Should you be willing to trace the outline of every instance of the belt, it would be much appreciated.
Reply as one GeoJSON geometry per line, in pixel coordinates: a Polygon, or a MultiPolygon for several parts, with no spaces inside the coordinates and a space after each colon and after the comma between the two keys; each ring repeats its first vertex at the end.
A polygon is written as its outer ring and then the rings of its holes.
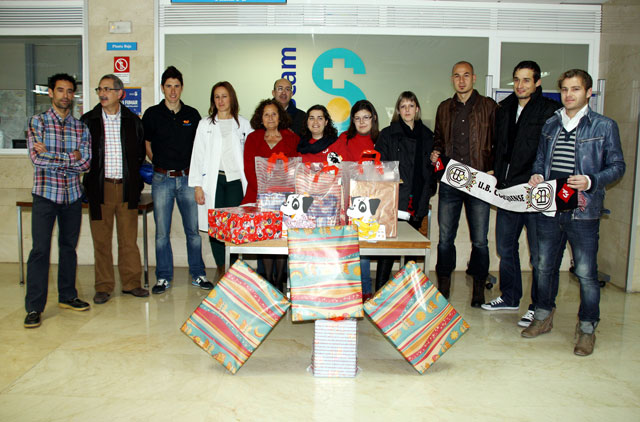
{"type": "Polygon", "coordinates": [[[110,178],[106,178],[105,176],[105,182],[115,184],[121,184],[123,183],[123,179],[119,178],[118,179],[110,178]]]}
{"type": "Polygon", "coordinates": [[[154,171],[159,173],[166,174],[170,177],[180,177],[189,175],[189,168],[188,168],[181,170],[167,170],[162,168],[156,167],[154,167],[154,171]]]}

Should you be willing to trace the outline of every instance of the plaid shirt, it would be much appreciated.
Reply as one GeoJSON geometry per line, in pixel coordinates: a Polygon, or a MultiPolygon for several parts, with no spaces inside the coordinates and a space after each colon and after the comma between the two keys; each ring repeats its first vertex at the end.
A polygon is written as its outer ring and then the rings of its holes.
{"type": "Polygon", "coordinates": [[[121,109],[114,115],[109,115],[102,109],[102,117],[104,125],[105,143],[105,178],[122,179],[123,177],[123,160],[121,138],[121,109]]]}
{"type": "Polygon", "coordinates": [[[34,184],[32,193],[50,200],[59,204],[67,204],[72,203],[80,199],[83,193],[80,181],[80,175],[88,171],[90,166],[91,152],[91,138],[88,128],[81,122],[73,117],[70,113],[63,119],[51,108],[45,112],[31,117],[28,122],[28,146],[30,157],[34,165],[34,184]],[[36,142],[44,143],[47,151],[39,154],[33,149],[36,142]],[[73,151],[79,150],[81,156],[81,160],[76,160],[73,151]]]}

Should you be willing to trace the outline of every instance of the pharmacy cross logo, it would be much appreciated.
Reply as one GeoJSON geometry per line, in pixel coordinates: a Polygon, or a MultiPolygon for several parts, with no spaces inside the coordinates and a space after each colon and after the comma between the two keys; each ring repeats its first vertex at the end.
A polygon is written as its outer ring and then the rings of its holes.
{"type": "Polygon", "coordinates": [[[362,90],[352,81],[354,76],[366,74],[366,69],[363,61],[357,54],[350,50],[343,48],[336,48],[325,51],[315,61],[312,68],[312,79],[320,90],[336,97],[328,102],[327,108],[339,131],[347,130],[349,123],[349,114],[352,105],[359,100],[367,98],[362,90]]]}

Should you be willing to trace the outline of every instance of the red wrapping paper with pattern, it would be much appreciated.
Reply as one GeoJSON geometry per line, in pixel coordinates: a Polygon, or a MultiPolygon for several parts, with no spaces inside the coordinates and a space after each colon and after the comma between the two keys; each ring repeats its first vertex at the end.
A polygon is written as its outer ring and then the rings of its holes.
{"type": "Polygon", "coordinates": [[[235,207],[212,209],[208,210],[209,232],[209,236],[225,242],[230,242],[235,244],[239,244],[271,239],[282,238],[282,212],[262,211],[256,206],[244,206],[242,207],[235,207]]]}

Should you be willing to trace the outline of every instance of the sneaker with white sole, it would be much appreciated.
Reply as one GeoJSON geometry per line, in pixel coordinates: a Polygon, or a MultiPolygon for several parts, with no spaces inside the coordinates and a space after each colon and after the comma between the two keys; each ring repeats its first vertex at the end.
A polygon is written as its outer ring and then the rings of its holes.
{"type": "Polygon", "coordinates": [[[505,303],[501,296],[492,301],[481,305],[481,309],[488,311],[511,310],[518,310],[520,306],[510,306],[505,303]]]}
{"type": "Polygon", "coordinates": [[[168,280],[164,279],[158,279],[155,286],[152,287],[152,293],[155,294],[159,294],[163,293],[170,287],[170,283],[168,280]]]}
{"type": "Polygon", "coordinates": [[[192,280],[192,285],[199,287],[204,290],[210,290],[214,287],[212,283],[204,276],[199,276],[193,279],[192,280]]]}
{"type": "Polygon", "coordinates": [[[523,327],[529,327],[534,318],[534,311],[532,310],[527,310],[527,312],[525,313],[517,324],[518,326],[523,327]]]}

